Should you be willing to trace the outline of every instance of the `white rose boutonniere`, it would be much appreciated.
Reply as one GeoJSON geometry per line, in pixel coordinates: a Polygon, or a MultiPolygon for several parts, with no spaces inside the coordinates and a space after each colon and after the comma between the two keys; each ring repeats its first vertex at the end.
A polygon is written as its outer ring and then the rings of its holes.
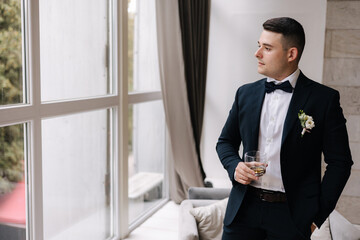
{"type": "Polygon", "coordinates": [[[301,136],[302,138],[305,133],[305,132],[309,132],[310,134],[310,130],[315,127],[315,123],[312,117],[308,115],[307,116],[303,110],[300,110],[298,114],[299,119],[302,127],[303,129],[301,133],[301,136]]]}

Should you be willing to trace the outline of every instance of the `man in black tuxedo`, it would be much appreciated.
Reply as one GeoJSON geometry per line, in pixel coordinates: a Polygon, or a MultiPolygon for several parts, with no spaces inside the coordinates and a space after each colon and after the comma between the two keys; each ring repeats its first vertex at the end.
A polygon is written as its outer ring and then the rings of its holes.
{"type": "Polygon", "coordinates": [[[256,240],[260,239],[275,240],[292,240],[309,239],[314,227],[320,227],[334,208],[351,172],[352,162],[344,116],[339,101],[339,92],[309,79],[299,70],[298,65],[305,43],[305,35],[302,25],[293,19],[284,17],[269,19],[263,25],[264,29],[259,39],[255,56],[258,60],[258,72],[268,77],[255,82],[244,85],[237,90],[236,97],[220,136],[216,147],[219,157],[233,184],[224,220],[223,240],[256,240]],[[241,142],[244,153],[255,150],[265,153],[269,162],[264,176],[258,178],[238,153],[241,142]],[[322,153],[327,166],[323,178],[321,178],[321,163],[322,153]]]}

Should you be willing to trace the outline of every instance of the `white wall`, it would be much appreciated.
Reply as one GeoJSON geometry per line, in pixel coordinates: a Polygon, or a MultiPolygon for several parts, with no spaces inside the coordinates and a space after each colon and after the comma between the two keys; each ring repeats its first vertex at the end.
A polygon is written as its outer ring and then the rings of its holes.
{"type": "Polygon", "coordinates": [[[218,158],[215,150],[215,146],[234,99],[235,93],[238,87],[246,83],[255,81],[263,77],[257,73],[257,62],[254,54],[257,48],[257,41],[263,29],[261,24],[269,18],[284,16],[292,17],[297,20],[303,25],[306,36],[306,45],[299,68],[309,77],[320,83],[322,78],[326,12],[326,0],[305,0],[301,1],[291,0],[284,1],[280,0],[225,0],[212,0],[211,9],[208,65],[204,120],[201,151],[203,166],[208,178],[215,178],[227,179],[227,175],[218,158]]]}

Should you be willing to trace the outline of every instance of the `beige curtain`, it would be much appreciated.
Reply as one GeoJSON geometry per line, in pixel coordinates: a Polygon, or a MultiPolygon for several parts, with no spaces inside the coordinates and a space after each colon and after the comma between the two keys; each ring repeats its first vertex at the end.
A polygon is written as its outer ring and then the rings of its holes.
{"type": "Polygon", "coordinates": [[[182,201],[186,196],[188,187],[193,186],[204,186],[197,155],[191,122],[186,87],[184,68],[180,28],[178,4],[178,0],[156,0],[156,18],[159,61],[160,75],[166,119],[170,137],[172,156],[172,168],[170,171],[170,191],[171,199],[178,203],[182,201]]]}

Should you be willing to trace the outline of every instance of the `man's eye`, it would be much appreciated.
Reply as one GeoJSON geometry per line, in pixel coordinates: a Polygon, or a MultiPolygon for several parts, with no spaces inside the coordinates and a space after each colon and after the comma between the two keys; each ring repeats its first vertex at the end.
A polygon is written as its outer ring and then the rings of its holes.
{"type": "Polygon", "coordinates": [[[270,48],[266,47],[264,48],[268,51],[272,50],[270,48]]]}

